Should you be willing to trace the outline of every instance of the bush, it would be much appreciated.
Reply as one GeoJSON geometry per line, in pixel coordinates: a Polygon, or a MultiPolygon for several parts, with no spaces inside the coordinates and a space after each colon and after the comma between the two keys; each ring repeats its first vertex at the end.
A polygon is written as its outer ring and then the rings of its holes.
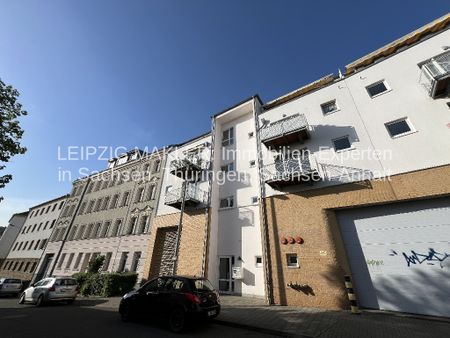
{"type": "Polygon", "coordinates": [[[93,295],[105,297],[120,296],[132,290],[137,282],[137,274],[133,273],[101,273],[103,274],[95,273],[77,273],[72,276],[76,279],[80,289],[80,293],[85,296],[93,295]]]}
{"type": "Polygon", "coordinates": [[[105,256],[101,255],[102,256],[98,256],[91,258],[88,264],[87,271],[89,273],[99,273],[100,268],[102,267],[105,260],[105,256]]]}

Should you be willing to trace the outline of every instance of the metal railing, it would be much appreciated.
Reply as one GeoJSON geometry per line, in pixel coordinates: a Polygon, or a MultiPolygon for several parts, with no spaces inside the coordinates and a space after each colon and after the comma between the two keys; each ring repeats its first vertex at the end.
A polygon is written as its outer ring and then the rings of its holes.
{"type": "MultiPolygon", "coordinates": [[[[192,185],[188,185],[186,189],[185,200],[188,201],[192,201],[197,202],[203,204],[207,204],[207,192],[204,191],[192,185]]],[[[165,198],[165,204],[181,203],[183,199],[183,188],[182,187],[173,189],[167,192],[165,198]]]]}
{"type": "Polygon", "coordinates": [[[308,124],[305,114],[296,114],[289,117],[272,123],[268,126],[260,130],[260,137],[262,142],[287,134],[303,129],[308,127],[308,124]]]}
{"type": "Polygon", "coordinates": [[[302,156],[298,158],[287,159],[283,160],[277,160],[273,163],[265,165],[262,170],[263,179],[266,181],[279,181],[283,180],[287,181],[293,178],[298,176],[310,174],[317,171],[311,167],[309,156],[302,156]]]}
{"type": "Polygon", "coordinates": [[[442,79],[450,76],[450,50],[436,56],[428,61],[422,65],[421,69],[421,73],[419,83],[425,88],[429,95],[434,97],[436,85],[436,82],[442,79]]]}
{"type": "Polygon", "coordinates": [[[338,165],[329,164],[325,164],[321,163],[320,166],[325,180],[330,181],[345,183],[353,182],[358,181],[370,180],[374,178],[373,172],[369,170],[351,167],[338,165]]]}
{"type": "Polygon", "coordinates": [[[201,155],[187,155],[185,157],[173,160],[170,164],[170,170],[173,171],[179,170],[183,170],[188,167],[197,167],[201,169],[207,169],[208,163],[208,161],[200,156],[201,155]]]}

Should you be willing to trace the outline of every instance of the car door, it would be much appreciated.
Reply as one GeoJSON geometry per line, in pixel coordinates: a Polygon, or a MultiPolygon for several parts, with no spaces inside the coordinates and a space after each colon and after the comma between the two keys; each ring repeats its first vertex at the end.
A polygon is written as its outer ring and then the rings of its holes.
{"type": "Polygon", "coordinates": [[[162,292],[166,281],[165,278],[158,277],[145,285],[140,292],[140,306],[141,312],[150,318],[158,316],[160,313],[160,302],[161,290],[162,292]]]}

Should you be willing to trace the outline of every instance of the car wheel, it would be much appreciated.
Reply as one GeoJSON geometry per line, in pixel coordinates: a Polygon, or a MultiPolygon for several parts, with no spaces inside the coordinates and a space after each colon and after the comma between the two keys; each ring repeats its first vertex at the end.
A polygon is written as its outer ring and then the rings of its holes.
{"type": "Polygon", "coordinates": [[[38,308],[39,307],[43,305],[43,300],[44,302],[43,295],[39,295],[39,296],[35,304],[38,308]]]}
{"type": "Polygon", "coordinates": [[[124,322],[129,322],[131,318],[131,310],[129,305],[124,305],[122,309],[121,310],[120,314],[121,316],[121,320],[124,322]]]}
{"type": "Polygon", "coordinates": [[[18,303],[20,304],[24,304],[25,300],[25,293],[22,293],[19,299],[18,303]]]}
{"type": "Polygon", "coordinates": [[[169,316],[169,325],[172,332],[178,333],[180,332],[184,329],[185,325],[185,313],[183,309],[178,307],[172,310],[169,316]]]}

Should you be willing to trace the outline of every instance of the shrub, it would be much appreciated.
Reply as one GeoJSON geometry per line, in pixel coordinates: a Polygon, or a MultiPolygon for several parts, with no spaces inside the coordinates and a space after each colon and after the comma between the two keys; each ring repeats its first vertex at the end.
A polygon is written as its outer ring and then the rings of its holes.
{"type": "Polygon", "coordinates": [[[87,271],[87,273],[98,273],[101,267],[102,267],[105,260],[105,256],[101,255],[91,258],[88,264],[87,271]]]}
{"type": "Polygon", "coordinates": [[[133,273],[101,273],[103,274],[95,273],[77,273],[72,276],[76,279],[80,289],[80,293],[85,296],[92,295],[106,297],[117,296],[122,295],[132,290],[136,283],[137,279],[137,274],[133,273]]]}

